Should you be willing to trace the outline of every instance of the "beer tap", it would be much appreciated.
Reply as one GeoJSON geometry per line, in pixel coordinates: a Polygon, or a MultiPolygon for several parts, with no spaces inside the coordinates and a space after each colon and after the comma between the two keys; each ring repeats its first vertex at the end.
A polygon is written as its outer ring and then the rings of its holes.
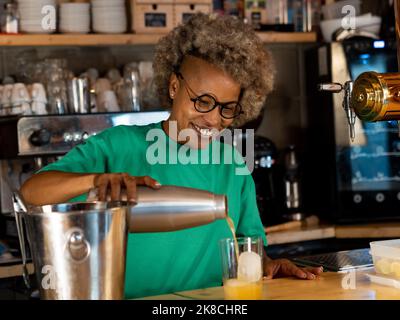
{"type": "Polygon", "coordinates": [[[384,121],[397,121],[400,135],[400,73],[378,73],[370,71],[371,72],[365,72],[358,76],[354,82],[348,80],[343,86],[339,83],[324,83],[318,85],[319,91],[327,91],[337,93],[344,91],[343,105],[350,128],[350,135],[353,142],[355,135],[354,128],[356,116],[363,121],[371,122],[384,121]]]}
{"type": "Polygon", "coordinates": [[[353,108],[351,104],[351,96],[353,88],[353,81],[348,81],[343,84],[337,83],[323,83],[318,85],[318,91],[326,91],[334,93],[338,93],[344,91],[344,98],[342,104],[342,106],[346,114],[347,120],[349,125],[351,142],[353,142],[355,138],[355,127],[356,115],[353,108]]]}
{"type": "MultiPolygon", "coordinates": [[[[355,121],[356,117],[363,121],[371,122],[384,121],[397,121],[399,133],[400,137],[400,72],[395,73],[379,73],[372,71],[361,73],[354,82],[348,81],[343,85],[339,83],[323,83],[318,85],[319,91],[326,91],[334,93],[338,93],[344,90],[344,99],[342,104],[350,127],[350,136],[352,141],[354,141],[355,135],[355,121]]],[[[400,71],[400,0],[395,0],[394,4],[396,24],[396,36],[397,44],[398,70],[400,71]]]]}

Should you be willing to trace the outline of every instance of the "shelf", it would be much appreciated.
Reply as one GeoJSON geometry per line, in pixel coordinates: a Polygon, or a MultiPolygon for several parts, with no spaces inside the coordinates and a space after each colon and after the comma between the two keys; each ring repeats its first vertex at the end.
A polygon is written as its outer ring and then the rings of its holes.
{"type": "Polygon", "coordinates": [[[137,45],[154,44],[164,35],[160,34],[153,34],[149,35],[145,34],[44,34],[23,34],[19,35],[0,35],[0,46],[76,46],[94,46],[117,45],[137,45]]]}
{"type": "Polygon", "coordinates": [[[306,42],[316,42],[317,40],[317,34],[314,32],[258,32],[257,35],[261,38],[263,42],[268,43],[294,43],[299,42],[297,43],[306,42]]]}
{"type": "MultiPolygon", "coordinates": [[[[2,34],[0,37],[0,46],[97,46],[120,45],[147,45],[156,44],[161,37],[166,34],[44,34],[34,34],[8,35],[2,34]]],[[[259,32],[258,34],[264,43],[279,42],[287,43],[292,42],[315,42],[317,38],[315,32],[305,33],[279,32],[259,32]]]]}

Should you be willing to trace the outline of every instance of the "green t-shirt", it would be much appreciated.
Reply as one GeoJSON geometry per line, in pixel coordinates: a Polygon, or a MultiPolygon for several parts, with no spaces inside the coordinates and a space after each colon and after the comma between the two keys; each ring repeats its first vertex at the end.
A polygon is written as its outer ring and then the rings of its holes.
{"type": "MultiPolygon", "coordinates": [[[[229,215],[233,220],[238,235],[249,236],[263,236],[264,245],[267,245],[265,234],[257,208],[254,182],[250,174],[238,176],[236,168],[248,170],[237,150],[226,144],[214,142],[204,150],[191,150],[198,163],[183,164],[178,161],[170,161],[184,147],[168,137],[164,132],[160,122],[144,126],[117,126],[106,130],[79,145],[58,161],[45,167],[40,171],[58,171],[80,173],[120,173],[125,172],[133,176],[150,176],[164,185],[172,185],[195,188],[209,191],[214,193],[227,195],[229,215]],[[221,164],[204,164],[211,156],[216,145],[221,146],[221,164]],[[229,164],[223,163],[223,155],[230,152],[242,160],[239,164],[233,161],[229,164]],[[150,151],[163,163],[156,163],[146,160],[146,152],[150,151]],[[159,129],[151,132],[159,133],[149,141],[145,141],[149,129],[159,129]],[[167,142],[155,151],[155,143],[163,141],[167,142]]],[[[207,225],[172,232],[128,234],[125,291],[125,298],[133,298],[222,285],[222,272],[220,262],[218,240],[232,236],[226,220],[218,220],[207,225]]],[[[87,194],[70,200],[73,201],[85,201],[87,194]]]]}

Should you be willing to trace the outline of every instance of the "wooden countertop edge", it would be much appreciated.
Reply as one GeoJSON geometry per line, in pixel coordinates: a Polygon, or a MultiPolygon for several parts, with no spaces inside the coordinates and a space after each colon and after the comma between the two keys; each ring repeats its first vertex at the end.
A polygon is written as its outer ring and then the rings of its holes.
{"type": "Polygon", "coordinates": [[[296,228],[282,231],[270,232],[266,234],[269,245],[284,244],[305,241],[331,238],[344,239],[371,238],[400,238],[400,223],[378,223],[362,225],[326,225],[296,228]]]}
{"type": "MultiPolygon", "coordinates": [[[[16,264],[18,265],[4,266],[0,266],[0,278],[7,278],[12,277],[21,276],[23,272],[22,269],[22,264],[16,264]]],[[[33,263],[29,263],[27,266],[29,273],[32,274],[34,273],[34,268],[33,263]]]]}
{"type": "Polygon", "coordinates": [[[315,227],[308,229],[304,229],[292,230],[277,232],[272,232],[266,235],[267,239],[269,245],[290,243],[297,242],[305,241],[322,239],[333,238],[335,237],[335,228],[332,224],[332,226],[325,226],[315,227]]]}
{"type": "Polygon", "coordinates": [[[345,226],[341,226],[335,225],[335,232],[336,238],[393,238],[400,237],[400,223],[383,223],[381,224],[377,224],[345,226]]]}

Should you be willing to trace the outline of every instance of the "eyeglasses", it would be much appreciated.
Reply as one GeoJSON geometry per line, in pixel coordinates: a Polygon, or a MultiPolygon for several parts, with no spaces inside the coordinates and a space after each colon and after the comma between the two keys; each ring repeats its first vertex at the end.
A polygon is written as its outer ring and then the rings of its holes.
{"type": "Polygon", "coordinates": [[[214,97],[209,94],[205,94],[198,96],[195,93],[189,86],[183,76],[180,72],[174,72],[178,77],[183,80],[186,89],[190,99],[194,104],[195,110],[201,113],[206,113],[210,112],[219,106],[220,107],[219,111],[221,116],[226,119],[232,119],[237,117],[244,112],[242,112],[242,108],[239,102],[235,101],[223,103],[218,102],[214,97]],[[190,92],[191,91],[192,95],[197,96],[194,98],[192,98],[190,92]]]}

